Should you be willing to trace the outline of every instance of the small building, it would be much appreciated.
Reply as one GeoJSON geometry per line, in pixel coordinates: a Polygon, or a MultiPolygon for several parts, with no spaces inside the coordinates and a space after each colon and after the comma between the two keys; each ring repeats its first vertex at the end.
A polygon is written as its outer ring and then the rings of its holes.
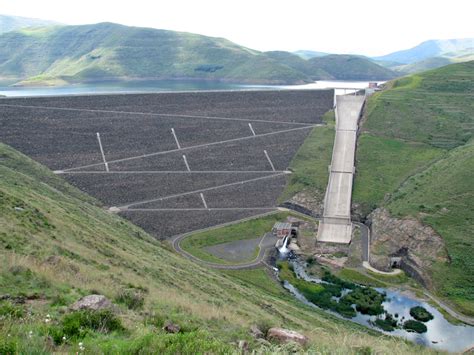
{"type": "Polygon", "coordinates": [[[292,229],[292,223],[278,222],[276,223],[275,223],[272,229],[272,233],[279,238],[282,238],[290,234],[292,229]]]}
{"type": "Polygon", "coordinates": [[[378,87],[378,83],[376,82],[369,82],[368,87],[371,89],[377,89],[378,87]]]}

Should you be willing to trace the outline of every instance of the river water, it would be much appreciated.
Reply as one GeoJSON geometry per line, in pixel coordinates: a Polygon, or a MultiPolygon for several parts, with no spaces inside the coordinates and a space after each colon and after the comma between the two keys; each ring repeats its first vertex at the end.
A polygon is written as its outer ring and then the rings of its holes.
{"type": "Polygon", "coordinates": [[[167,81],[163,80],[159,81],[140,81],[102,82],[52,87],[18,87],[12,86],[13,82],[0,81],[0,95],[9,97],[30,96],[53,96],[74,95],[139,93],[175,92],[188,91],[245,90],[299,90],[320,89],[335,88],[337,94],[341,94],[353,92],[353,90],[345,90],[340,88],[364,88],[368,87],[368,82],[338,81],[318,81],[313,83],[302,85],[247,85],[218,82],[204,81],[167,81]]]}
{"type": "MultiPolygon", "coordinates": [[[[372,325],[370,321],[375,321],[376,316],[363,315],[359,312],[350,321],[363,325],[389,335],[400,336],[416,343],[437,349],[453,352],[462,352],[474,346],[474,327],[466,325],[456,325],[449,323],[439,311],[426,302],[404,294],[396,290],[380,288],[376,288],[376,291],[387,293],[387,299],[383,304],[384,309],[389,313],[393,315],[398,313],[398,319],[404,318],[405,321],[414,318],[409,314],[410,308],[417,306],[425,307],[435,318],[425,323],[428,332],[422,334],[414,333],[401,329],[396,329],[391,332],[386,332],[372,325]]],[[[297,276],[307,281],[318,283],[325,282],[319,279],[309,276],[305,271],[304,266],[297,262],[293,262],[294,269],[297,276]]],[[[292,285],[285,281],[284,287],[292,293],[297,299],[310,306],[319,308],[310,302],[292,285]]],[[[347,319],[334,312],[327,311],[342,319],[347,319]]]]}

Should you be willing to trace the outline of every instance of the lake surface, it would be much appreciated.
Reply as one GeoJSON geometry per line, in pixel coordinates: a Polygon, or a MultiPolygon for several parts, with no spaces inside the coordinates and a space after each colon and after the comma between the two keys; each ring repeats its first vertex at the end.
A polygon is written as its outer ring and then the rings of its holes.
{"type": "Polygon", "coordinates": [[[0,95],[10,97],[33,96],[52,96],[75,95],[108,94],[172,92],[191,91],[252,90],[298,90],[325,89],[332,88],[336,89],[336,94],[341,94],[353,92],[353,90],[345,90],[340,88],[358,88],[362,89],[368,87],[368,82],[340,81],[318,81],[313,83],[302,85],[247,85],[205,81],[138,81],[116,82],[102,82],[53,87],[14,87],[12,82],[0,82],[0,95]]]}
{"type": "MultiPolygon", "coordinates": [[[[391,314],[398,314],[398,319],[404,318],[404,320],[414,319],[410,314],[410,308],[417,306],[425,307],[435,318],[425,323],[428,332],[420,334],[407,331],[403,329],[396,329],[391,332],[382,331],[381,329],[374,326],[371,322],[375,321],[376,316],[365,315],[358,312],[356,316],[351,319],[344,318],[336,312],[326,311],[340,318],[349,320],[389,335],[400,336],[416,343],[437,349],[455,352],[462,352],[474,346],[474,327],[466,325],[456,325],[449,323],[439,311],[424,301],[405,295],[399,291],[381,288],[374,288],[380,292],[385,292],[387,296],[387,300],[383,303],[384,310],[391,314]]],[[[319,283],[325,283],[320,279],[309,276],[305,271],[304,266],[298,262],[292,262],[295,273],[298,277],[310,282],[319,283]]],[[[310,306],[318,308],[317,306],[310,302],[294,287],[285,280],[284,287],[292,293],[297,299],[310,306]]]]}

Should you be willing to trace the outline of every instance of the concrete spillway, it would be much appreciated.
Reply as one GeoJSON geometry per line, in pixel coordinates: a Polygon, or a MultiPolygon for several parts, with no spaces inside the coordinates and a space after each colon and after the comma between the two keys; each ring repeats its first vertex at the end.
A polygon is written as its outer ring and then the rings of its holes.
{"type": "Polygon", "coordinates": [[[351,208],[351,199],[354,170],[354,164],[358,123],[363,104],[366,96],[336,96],[336,132],[333,150],[331,166],[329,167],[330,173],[328,185],[325,197],[323,218],[320,224],[317,237],[318,241],[340,243],[349,243],[351,239],[352,227],[350,210],[351,208]]]}

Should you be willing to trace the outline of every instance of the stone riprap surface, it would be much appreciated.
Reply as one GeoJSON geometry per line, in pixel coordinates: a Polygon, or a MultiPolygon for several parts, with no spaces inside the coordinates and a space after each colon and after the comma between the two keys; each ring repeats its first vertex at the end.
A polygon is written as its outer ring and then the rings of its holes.
{"type": "Polygon", "coordinates": [[[306,137],[315,125],[320,124],[322,115],[333,107],[333,90],[282,91],[205,92],[17,98],[4,98],[0,100],[0,140],[52,169],[76,186],[101,200],[104,204],[159,238],[163,238],[266,212],[276,207],[278,198],[287,181],[287,167],[306,137]]]}

